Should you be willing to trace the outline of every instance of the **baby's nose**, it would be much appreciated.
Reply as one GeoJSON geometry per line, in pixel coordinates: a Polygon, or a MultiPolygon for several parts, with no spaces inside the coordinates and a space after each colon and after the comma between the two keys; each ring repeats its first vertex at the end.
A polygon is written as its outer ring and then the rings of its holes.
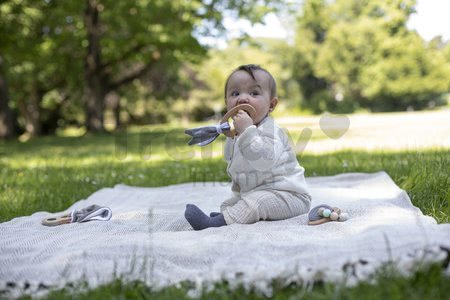
{"type": "Polygon", "coordinates": [[[238,103],[248,103],[249,99],[248,94],[240,94],[238,99],[238,103]]]}

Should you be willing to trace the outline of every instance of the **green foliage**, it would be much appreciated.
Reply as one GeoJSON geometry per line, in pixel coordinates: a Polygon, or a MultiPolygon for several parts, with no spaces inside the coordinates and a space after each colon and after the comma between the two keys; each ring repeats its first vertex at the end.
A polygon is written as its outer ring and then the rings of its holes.
{"type": "Polygon", "coordinates": [[[337,112],[350,112],[360,108],[368,108],[374,111],[390,111],[410,109],[420,109],[430,106],[443,105],[442,95],[449,90],[450,72],[445,62],[445,51],[427,44],[414,32],[409,31],[405,26],[410,15],[414,10],[415,1],[354,1],[338,0],[330,4],[326,1],[318,0],[305,1],[303,12],[299,18],[296,45],[297,55],[293,61],[294,65],[293,75],[299,83],[306,99],[305,104],[315,112],[329,110],[337,112]]]}
{"type": "Polygon", "coordinates": [[[297,20],[297,29],[294,50],[288,58],[292,63],[292,76],[298,83],[303,96],[302,106],[312,110],[315,114],[328,109],[329,103],[333,103],[333,96],[327,89],[330,83],[327,79],[317,74],[315,65],[317,60],[318,52],[324,40],[330,25],[329,9],[325,0],[313,0],[304,2],[301,14],[297,20]]]}
{"type": "MultiPolygon", "coordinates": [[[[64,86],[68,87],[78,85],[80,81],[76,74],[82,70],[82,61],[77,59],[77,53],[73,52],[77,43],[77,38],[71,35],[76,27],[75,20],[66,15],[60,4],[50,1],[4,1],[0,6],[0,27],[5,31],[3,36],[7,37],[4,43],[0,44],[0,54],[4,62],[6,75],[9,85],[9,89],[12,106],[20,115],[19,123],[33,134],[40,134],[44,132],[51,132],[55,130],[54,118],[58,118],[64,108],[63,103],[66,99],[66,94],[59,89],[64,86]],[[42,99],[49,91],[54,91],[52,97],[47,97],[46,106],[41,105],[42,99]]],[[[72,97],[76,98],[82,95],[74,89],[72,97]]]]}
{"type": "MultiPolygon", "coordinates": [[[[186,99],[189,86],[182,70],[185,65],[199,63],[206,54],[207,47],[198,43],[202,36],[220,36],[223,32],[222,20],[225,15],[248,18],[252,23],[260,21],[264,15],[280,6],[281,2],[272,0],[194,1],[160,1],[146,0],[134,2],[105,0],[92,2],[86,1],[59,2],[54,0],[38,1],[20,1],[10,0],[0,2],[0,32],[2,39],[0,46],[0,59],[5,62],[5,74],[9,84],[11,106],[19,116],[20,126],[32,135],[54,132],[58,126],[83,122],[84,114],[88,115],[93,112],[85,109],[87,101],[98,97],[86,107],[104,110],[104,101],[110,109],[120,110],[121,102],[134,103],[133,95],[141,96],[136,101],[151,99],[159,101],[167,101],[166,109],[170,108],[173,99],[180,98],[186,99]],[[119,95],[119,103],[113,105],[106,100],[108,93],[119,95]],[[95,12],[87,17],[88,5],[95,12]],[[91,64],[95,59],[94,68],[88,70],[86,66],[91,64]]],[[[169,119],[149,109],[142,114],[127,108],[125,113],[130,123],[140,118],[140,122],[151,120],[159,122],[169,119]]]]}
{"type": "Polygon", "coordinates": [[[422,40],[416,35],[411,34],[407,36],[395,39],[384,39],[380,45],[380,51],[384,57],[369,65],[364,69],[360,77],[362,89],[362,93],[369,102],[368,106],[373,110],[403,110],[409,107],[421,109],[428,106],[431,101],[437,102],[436,105],[443,105],[438,97],[448,90],[448,81],[450,77],[450,72],[448,68],[445,68],[445,63],[441,52],[431,49],[425,47],[422,40]]]}
{"type": "Polygon", "coordinates": [[[106,122],[113,124],[113,120],[139,124],[168,122],[174,119],[199,120],[218,114],[223,110],[223,84],[229,72],[240,64],[257,63],[270,70],[278,82],[280,102],[278,110],[299,108],[317,113],[325,111],[344,112],[366,109],[376,111],[418,109],[446,104],[445,94],[450,88],[450,44],[437,38],[426,44],[416,33],[407,29],[406,24],[415,7],[415,0],[335,0],[308,0],[301,3],[293,45],[280,40],[240,38],[230,43],[227,49],[210,49],[199,42],[205,37],[225,37],[224,17],[242,18],[254,23],[259,22],[270,11],[284,11],[289,14],[290,1],[270,0],[231,0],[121,1],[104,0],[94,2],[99,14],[97,27],[99,64],[95,70],[96,78],[86,68],[88,50],[92,48],[85,16],[87,1],[55,1],[8,0],[0,2],[0,58],[4,66],[1,71],[9,86],[10,105],[22,130],[32,135],[54,133],[57,128],[73,125],[81,126],[87,117],[86,106],[90,88],[100,86],[105,95],[98,102],[107,115],[106,122]]]}

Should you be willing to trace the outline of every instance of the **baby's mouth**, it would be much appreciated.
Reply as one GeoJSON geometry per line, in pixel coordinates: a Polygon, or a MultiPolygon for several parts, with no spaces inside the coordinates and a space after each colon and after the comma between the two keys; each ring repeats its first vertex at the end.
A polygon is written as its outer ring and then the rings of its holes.
{"type": "Polygon", "coordinates": [[[254,116],[256,116],[256,109],[252,106],[248,104],[239,104],[241,105],[237,105],[228,110],[226,114],[223,116],[222,120],[227,120],[231,117],[235,116],[240,110],[244,110],[253,120],[252,114],[254,116]]]}
{"type": "Polygon", "coordinates": [[[249,104],[240,104],[236,105],[232,108],[233,110],[238,108],[239,107],[243,107],[241,108],[239,109],[245,111],[250,117],[250,113],[249,110],[257,111],[256,110],[253,106],[252,106],[249,104]]]}

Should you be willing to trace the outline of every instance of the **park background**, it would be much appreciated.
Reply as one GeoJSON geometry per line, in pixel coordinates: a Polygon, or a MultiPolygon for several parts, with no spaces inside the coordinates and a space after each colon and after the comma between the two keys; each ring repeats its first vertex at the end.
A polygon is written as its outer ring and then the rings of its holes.
{"type": "MultiPolygon", "coordinates": [[[[196,181],[229,181],[222,158],[223,136],[207,147],[188,147],[184,129],[214,123],[225,110],[223,87],[227,75],[240,64],[256,63],[268,69],[276,78],[280,101],[274,113],[276,121],[286,129],[307,177],[353,172],[369,172],[386,171],[401,188],[406,190],[414,205],[441,223],[450,221],[450,173],[450,124],[449,120],[450,46],[445,1],[435,1],[390,0],[307,0],[303,1],[241,0],[151,0],[129,1],[92,0],[67,2],[48,0],[37,1],[11,0],[0,3],[0,223],[40,211],[59,212],[100,189],[122,183],[135,186],[159,186],[196,181]],[[421,7],[432,7],[440,14],[419,22],[421,7]],[[438,24],[436,33],[418,30],[425,24],[438,24]],[[253,34],[258,27],[263,34],[253,34]]],[[[380,272],[379,284],[362,283],[352,289],[320,283],[309,293],[295,287],[281,288],[278,292],[279,297],[360,298],[361,293],[372,299],[402,299],[447,298],[450,293],[449,279],[442,272],[445,265],[433,265],[419,270],[409,279],[392,272],[380,272]]],[[[169,299],[186,297],[184,291],[174,288],[156,294],[140,283],[125,283],[120,280],[91,291],[75,291],[79,298],[140,298],[144,295],[169,299]]],[[[56,298],[73,298],[73,290],[56,291],[56,298]]],[[[213,291],[213,296],[229,295],[225,284],[213,291]]],[[[234,291],[235,297],[249,297],[248,292],[234,291]]]]}
{"type": "MultiPolygon", "coordinates": [[[[85,1],[70,4],[51,0],[35,1],[18,1],[3,1],[0,7],[0,33],[2,40],[0,47],[0,137],[35,136],[53,134],[72,128],[78,129],[80,133],[119,129],[129,125],[199,121],[224,112],[223,87],[227,75],[240,64],[257,63],[271,71],[277,80],[280,103],[278,113],[303,114],[404,111],[431,109],[448,105],[448,94],[450,83],[450,45],[446,36],[422,37],[408,22],[416,13],[416,1],[343,1],[277,1],[269,0],[239,1],[139,1],[135,2],[85,1]],[[273,31],[269,37],[251,37],[252,24],[274,19],[279,20],[280,38],[276,38],[273,31]]],[[[442,23],[443,32],[449,27],[442,23]]],[[[259,28],[260,32],[272,27],[259,28]]]]}

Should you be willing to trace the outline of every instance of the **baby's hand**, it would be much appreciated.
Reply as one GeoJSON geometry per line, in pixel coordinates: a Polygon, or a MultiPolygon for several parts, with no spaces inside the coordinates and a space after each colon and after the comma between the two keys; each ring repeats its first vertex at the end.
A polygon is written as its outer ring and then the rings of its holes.
{"type": "Polygon", "coordinates": [[[239,110],[237,114],[233,117],[234,122],[234,126],[236,130],[237,134],[241,134],[245,129],[252,125],[253,125],[253,121],[251,117],[243,110],[239,110]]]}

